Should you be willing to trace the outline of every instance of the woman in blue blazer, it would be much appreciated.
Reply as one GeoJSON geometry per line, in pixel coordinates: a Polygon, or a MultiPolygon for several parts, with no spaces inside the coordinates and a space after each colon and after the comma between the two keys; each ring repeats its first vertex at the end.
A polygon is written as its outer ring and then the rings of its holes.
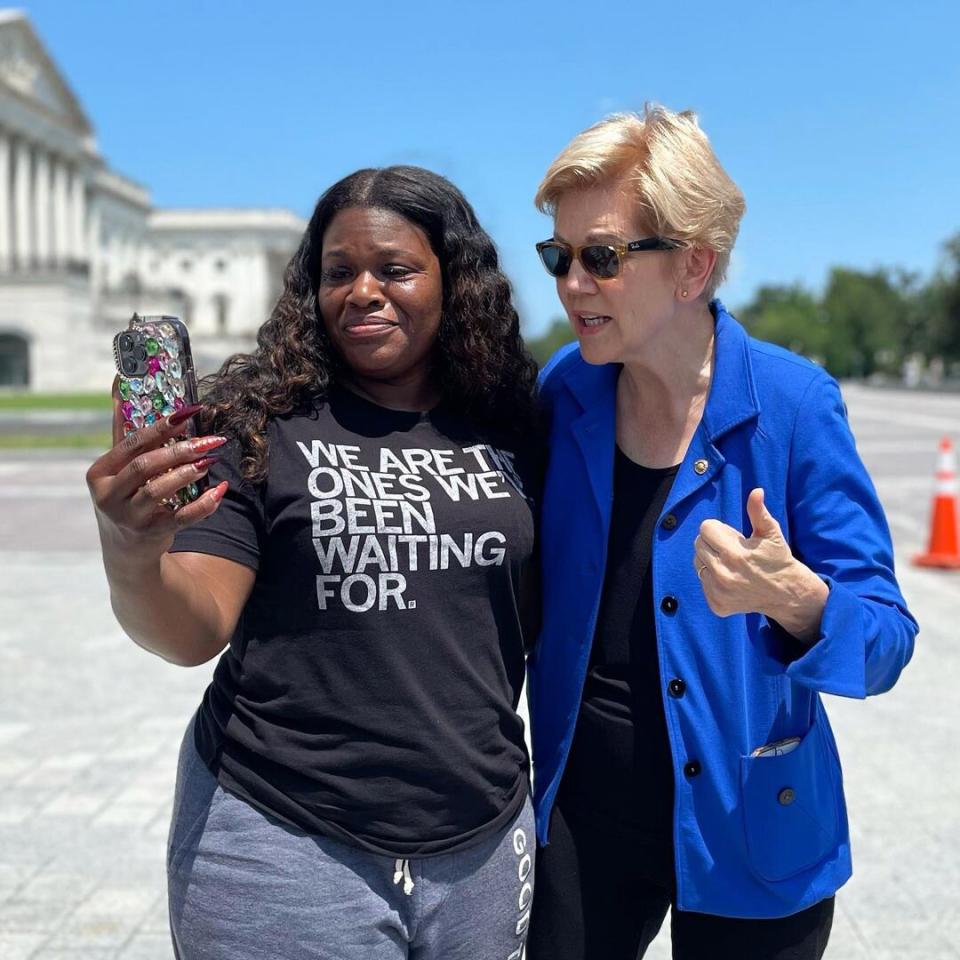
{"type": "Polygon", "coordinates": [[[742,195],[718,162],[694,115],[650,107],[643,115],[617,115],[578,135],[551,165],[536,202],[554,217],[554,236],[537,247],[579,340],[554,356],[540,377],[552,447],[543,502],[544,620],[529,666],[538,838],[537,886],[528,949],[529,960],[630,960],[643,955],[670,907],[674,958],[819,959],[830,935],[834,893],[852,874],[840,760],[820,693],[859,698],[889,690],[910,658],[917,629],[895,580],[889,531],[875,491],[856,450],[837,383],[821,368],[785,350],[751,338],[713,295],[723,277],[744,208],[742,195]]]}

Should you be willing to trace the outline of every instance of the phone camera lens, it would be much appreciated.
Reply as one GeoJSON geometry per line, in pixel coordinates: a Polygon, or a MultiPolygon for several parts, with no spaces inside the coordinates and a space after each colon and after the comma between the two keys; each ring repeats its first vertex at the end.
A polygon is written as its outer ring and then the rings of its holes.
{"type": "Polygon", "coordinates": [[[133,338],[127,334],[123,334],[119,339],[119,348],[123,351],[129,351],[133,345],[133,338]]]}
{"type": "Polygon", "coordinates": [[[136,361],[129,357],[124,357],[122,360],[122,368],[125,373],[131,374],[136,372],[137,366],[136,361]]]}

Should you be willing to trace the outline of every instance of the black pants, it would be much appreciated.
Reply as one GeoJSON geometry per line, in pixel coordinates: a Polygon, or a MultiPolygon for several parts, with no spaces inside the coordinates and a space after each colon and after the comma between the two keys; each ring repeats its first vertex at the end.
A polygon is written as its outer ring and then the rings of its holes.
{"type": "MultiPolygon", "coordinates": [[[[559,801],[551,813],[550,845],[537,850],[536,890],[526,951],[526,960],[639,960],[660,929],[668,909],[675,902],[674,877],[669,851],[653,849],[649,843],[631,835],[630,829],[561,808],[559,801]]],[[[832,897],[796,914],[780,919],[748,920],[671,910],[673,960],[819,960],[825,952],[832,924],[834,901],[832,897]]]]}

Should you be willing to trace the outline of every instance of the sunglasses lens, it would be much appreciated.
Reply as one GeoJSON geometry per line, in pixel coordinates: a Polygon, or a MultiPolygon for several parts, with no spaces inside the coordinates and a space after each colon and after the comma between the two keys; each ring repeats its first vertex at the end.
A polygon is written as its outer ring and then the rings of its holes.
{"type": "Polygon", "coordinates": [[[606,279],[615,277],[619,272],[620,263],[616,250],[610,246],[602,245],[592,245],[584,248],[581,252],[581,261],[585,269],[597,278],[606,279]]]}
{"type": "Polygon", "coordinates": [[[540,256],[545,268],[553,277],[565,276],[569,270],[571,261],[568,249],[558,245],[544,245],[539,250],[540,256]]]}

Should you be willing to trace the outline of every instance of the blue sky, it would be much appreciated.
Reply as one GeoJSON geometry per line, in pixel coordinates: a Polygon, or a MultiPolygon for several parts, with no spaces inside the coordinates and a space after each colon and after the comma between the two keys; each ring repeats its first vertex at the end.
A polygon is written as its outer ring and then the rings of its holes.
{"type": "Polygon", "coordinates": [[[247,0],[182,2],[39,0],[22,5],[89,114],[109,164],[149,187],[157,206],[285,206],[307,217],[322,189],[358,167],[413,162],[445,174],[464,190],[501,251],[528,334],[536,335],[560,314],[552,282],[537,263],[532,244],[550,235],[551,225],[530,202],[548,163],[574,134],[611,111],[639,108],[647,100],[696,110],[719,156],[746,196],[748,208],[723,298],[732,308],[747,301],[759,284],[800,281],[817,290],[833,263],[862,268],[896,264],[927,274],[935,267],[942,241],[960,230],[960,3],[760,0],[648,4],[639,0],[469,3],[362,0],[343,3],[247,0]]]}

